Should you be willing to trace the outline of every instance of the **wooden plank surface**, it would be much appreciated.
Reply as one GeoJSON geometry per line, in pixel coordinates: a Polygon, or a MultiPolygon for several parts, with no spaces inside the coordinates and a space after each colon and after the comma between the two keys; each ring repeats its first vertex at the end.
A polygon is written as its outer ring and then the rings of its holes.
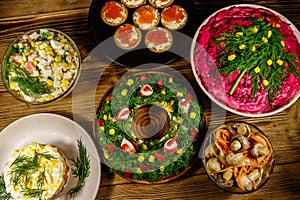
{"type": "MultiPolygon", "coordinates": [[[[92,133],[91,120],[99,101],[106,91],[115,84],[122,75],[130,69],[111,64],[106,59],[101,57],[99,62],[93,63],[88,62],[88,55],[95,46],[89,33],[88,14],[91,0],[47,0],[41,1],[23,0],[22,2],[14,0],[0,0],[0,55],[2,56],[9,44],[18,36],[28,30],[45,27],[56,28],[66,33],[75,41],[79,48],[82,57],[85,62],[82,73],[81,81],[75,91],[62,100],[46,105],[38,106],[26,105],[15,100],[6,90],[2,82],[0,82],[0,130],[19,118],[35,113],[46,112],[59,114],[79,121],[88,131],[92,133]],[[99,82],[94,85],[95,90],[81,90],[88,82],[103,70],[103,75],[99,82]],[[88,106],[85,100],[90,97],[94,98],[88,106]]],[[[246,195],[236,195],[222,191],[211,182],[205,173],[200,160],[195,164],[191,170],[181,177],[171,182],[159,185],[145,185],[133,183],[109,172],[108,168],[102,165],[101,184],[96,199],[228,199],[300,199],[300,100],[286,110],[273,116],[260,118],[247,118],[226,112],[226,121],[233,120],[245,120],[256,125],[268,135],[274,147],[276,158],[276,165],[270,181],[259,191],[246,195]]],[[[217,10],[225,6],[240,3],[253,3],[271,8],[281,13],[293,22],[298,29],[300,28],[300,1],[295,0],[283,1],[270,0],[266,1],[216,1],[204,1],[196,0],[197,18],[197,25],[201,24],[204,19],[217,10]]],[[[224,121],[224,111],[209,100],[197,86],[196,91],[202,99],[208,116],[211,128],[224,121]],[[212,114],[211,110],[212,107],[216,108],[212,114]]],[[[190,81],[191,85],[196,85],[189,63],[185,60],[179,60],[169,66],[181,73],[190,81]]]]}

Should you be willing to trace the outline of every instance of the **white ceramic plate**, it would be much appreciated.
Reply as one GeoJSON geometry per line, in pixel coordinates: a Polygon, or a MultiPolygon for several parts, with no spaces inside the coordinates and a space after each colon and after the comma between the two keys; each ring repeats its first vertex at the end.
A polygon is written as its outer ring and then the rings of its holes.
{"type": "MultiPolygon", "coordinates": [[[[17,120],[9,125],[0,132],[0,172],[2,172],[5,164],[15,149],[19,149],[33,142],[38,142],[44,144],[50,144],[59,148],[65,155],[69,159],[76,159],[78,155],[77,144],[77,140],[81,139],[83,144],[86,148],[90,159],[90,176],[86,179],[84,188],[73,198],[78,200],[87,199],[95,199],[96,195],[97,195],[100,183],[101,169],[100,161],[97,149],[94,143],[87,132],[79,125],[75,122],[65,117],[59,115],[47,113],[42,113],[40,114],[35,114],[27,116],[17,120]]],[[[69,183],[64,192],[57,200],[70,199],[66,192],[76,185],[76,181],[71,174],[69,183]]]]}
{"type": "Polygon", "coordinates": [[[207,90],[202,83],[201,79],[197,73],[194,61],[194,53],[198,38],[200,37],[199,32],[203,26],[205,26],[209,21],[212,17],[216,16],[217,13],[224,10],[228,10],[234,7],[249,7],[259,9],[264,9],[271,12],[272,13],[277,16],[279,16],[280,19],[288,24],[296,37],[299,43],[300,43],[300,33],[299,31],[292,22],[291,22],[285,17],[279,13],[271,9],[262,6],[251,4],[237,4],[239,5],[234,5],[223,8],[217,11],[212,14],[205,20],[203,22],[199,27],[193,39],[190,54],[191,63],[194,76],[198,83],[200,87],[209,98],[215,103],[226,110],[239,115],[249,117],[261,117],[270,116],[278,113],[288,108],[289,107],[299,99],[300,95],[300,91],[298,91],[297,95],[296,93],[293,99],[291,100],[286,104],[272,111],[261,113],[247,113],[249,112],[240,111],[230,107],[225,103],[220,101],[213,95],[209,92],[207,90]]]}

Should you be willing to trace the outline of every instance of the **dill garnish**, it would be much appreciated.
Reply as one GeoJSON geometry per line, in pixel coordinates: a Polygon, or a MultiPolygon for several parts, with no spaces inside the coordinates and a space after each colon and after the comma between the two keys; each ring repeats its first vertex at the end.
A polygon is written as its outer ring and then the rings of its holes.
{"type": "Polygon", "coordinates": [[[7,193],[6,188],[5,182],[4,180],[4,176],[0,174],[0,200],[9,200],[11,198],[11,194],[9,193],[7,193]]]}
{"type": "Polygon", "coordinates": [[[264,88],[264,91],[268,92],[268,99],[270,103],[273,102],[276,93],[281,89],[282,84],[286,77],[286,72],[288,71],[296,76],[299,76],[299,72],[294,64],[297,60],[296,56],[285,51],[285,44],[282,35],[276,25],[268,25],[268,21],[256,18],[249,19],[254,23],[250,27],[246,28],[238,25],[232,26],[236,31],[225,32],[221,33],[221,37],[216,39],[216,43],[223,48],[223,54],[219,58],[219,62],[223,65],[219,69],[220,72],[229,75],[235,72],[241,72],[235,83],[229,92],[232,96],[235,90],[243,76],[247,74],[251,76],[252,84],[252,96],[255,96],[256,93],[264,88]]]}
{"type": "Polygon", "coordinates": [[[87,153],[86,148],[83,144],[81,140],[81,139],[77,141],[78,143],[78,148],[79,156],[76,160],[72,159],[72,165],[76,166],[75,167],[75,169],[72,169],[72,172],[73,176],[78,178],[78,181],[77,186],[71,189],[70,195],[73,196],[79,192],[83,187],[85,183],[85,179],[89,176],[90,172],[90,159],[87,153]]]}

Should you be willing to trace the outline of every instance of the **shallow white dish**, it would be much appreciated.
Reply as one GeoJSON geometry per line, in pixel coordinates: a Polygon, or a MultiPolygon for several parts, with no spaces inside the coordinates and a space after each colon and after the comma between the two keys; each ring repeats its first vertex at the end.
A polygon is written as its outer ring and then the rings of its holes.
{"type": "MultiPolygon", "coordinates": [[[[223,102],[219,100],[212,94],[206,89],[201,80],[201,79],[197,73],[197,70],[195,66],[194,59],[195,48],[196,48],[198,42],[197,41],[201,36],[199,35],[199,31],[200,31],[202,27],[206,25],[212,17],[216,16],[219,12],[226,10],[228,10],[234,7],[249,7],[259,9],[264,9],[271,12],[272,13],[280,18],[280,19],[288,24],[296,37],[299,43],[300,43],[300,33],[296,26],[285,17],[281,14],[273,10],[266,7],[252,4],[236,4],[238,5],[233,5],[226,7],[223,8],[211,14],[208,18],[204,20],[197,30],[192,42],[190,53],[190,57],[192,68],[193,73],[196,80],[198,84],[205,94],[215,103],[226,110],[239,115],[249,117],[261,117],[270,116],[278,113],[288,108],[298,100],[300,96],[300,91],[298,91],[292,99],[286,104],[269,112],[257,113],[246,112],[237,110],[227,105],[226,102],[223,102]]],[[[225,95],[225,91],[224,89],[224,93],[225,95]]]]}
{"type": "MultiPolygon", "coordinates": [[[[47,113],[43,113],[39,114],[34,114],[19,119],[9,125],[0,132],[0,174],[2,171],[5,164],[15,149],[19,149],[33,142],[38,142],[42,144],[50,144],[59,148],[65,155],[69,159],[76,159],[78,155],[77,144],[77,140],[81,139],[83,144],[86,148],[90,159],[90,175],[85,181],[85,185],[79,193],[73,198],[78,200],[87,199],[95,199],[99,189],[101,173],[101,168],[100,161],[97,149],[89,134],[79,125],[75,122],[65,117],[59,115],[47,113]]],[[[69,195],[66,192],[76,185],[76,181],[71,174],[70,177],[70,181],[63,193],[56,199],[59,200],[69,199],[69,195]]]]}

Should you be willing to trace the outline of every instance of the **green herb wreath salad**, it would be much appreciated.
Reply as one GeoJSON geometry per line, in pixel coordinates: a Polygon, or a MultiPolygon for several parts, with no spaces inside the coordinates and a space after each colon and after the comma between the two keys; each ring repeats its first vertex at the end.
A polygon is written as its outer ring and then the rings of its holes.
{"type": "Polygon", "coordinates": [[[116,172],[122,176],[134,181],[148,183],[163,182],[179,175],[188,169],[191,165],[196,155],[199,139],[199,135],[205,126],[204,117],[204,110],[195,97],[183,84],[177,83],[173,77],[162,73],[150,72],[123,78],[105,98],[101,103],[96,114],[99,126],[98,131],[98,140],[102,150],[104,159],[112,171],[116,172]]]}
{"type": "Polygon", "coordinates": [[[32,103],[37,104],[51,101],[66,93],[71,88],[79,74],[80,56],[76,46],[72,40],[66,35],[59,31],[52,29],[42,29],[30,31],[19,37],[8,49],[3,62],[2,75],[3,81],[10,93],[18,99],[28,103],[32,103]]]}

